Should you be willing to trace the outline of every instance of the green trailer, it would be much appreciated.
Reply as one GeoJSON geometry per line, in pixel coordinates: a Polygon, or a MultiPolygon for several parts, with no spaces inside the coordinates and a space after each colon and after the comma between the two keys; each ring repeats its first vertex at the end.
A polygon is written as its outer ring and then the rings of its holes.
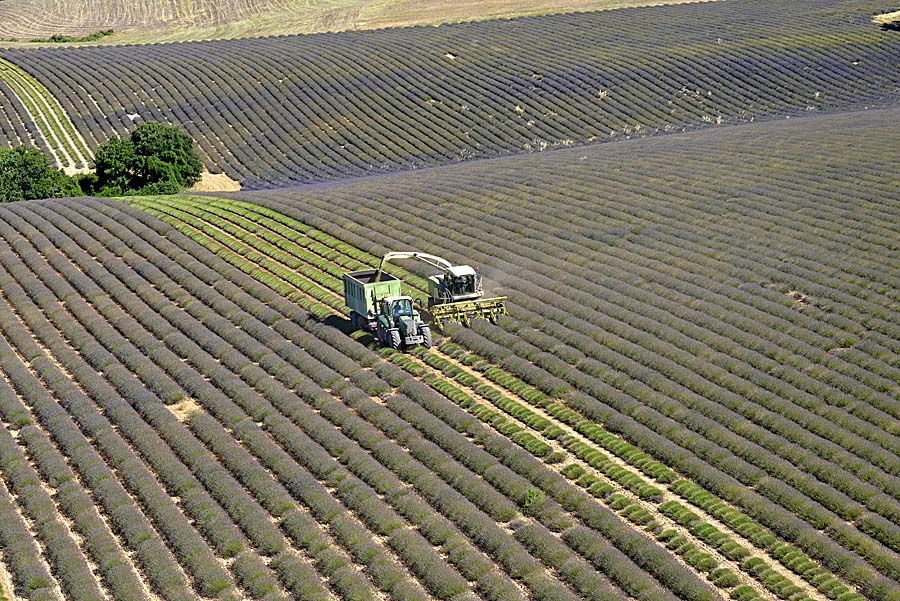
{"type": "Polygon", "coordinates": [[[351,311],[351,321],[355,327],[363,327],[374,320],[379,310],[378,306],[381,299],[387,297],[401,296],[401,281],[390,274],[382,273],[380,279],[376,280],[379,271],[373,269],[363,270],[343,274],[345,303],[351,311]]]}
{"type": "Polygon", "coordinates": [[[400,279],[376,269],[367,269],[343,274],[345,304],[350,310],[350,319],[354,327],[375,333],[380,343],[398,349],[420,344],[430,348],[432,341],[430,326],[425,324],[410,297],[402,294],[400,279]]]}

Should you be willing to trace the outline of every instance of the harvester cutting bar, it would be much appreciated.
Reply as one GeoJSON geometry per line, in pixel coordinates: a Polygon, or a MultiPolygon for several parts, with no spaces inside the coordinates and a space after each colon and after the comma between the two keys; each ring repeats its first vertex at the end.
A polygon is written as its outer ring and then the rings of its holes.
{"type": "Polygon", "coordinates": [[[468,327],[474,318],[481,318],[495,322],[499,316],[507,314],[505,302],[506,297],[498,297],[494,298],[471,300],[435,305],[428,309],[432,315],[434,323],[442,327],[445,322],[459,322],[468,327]]]}

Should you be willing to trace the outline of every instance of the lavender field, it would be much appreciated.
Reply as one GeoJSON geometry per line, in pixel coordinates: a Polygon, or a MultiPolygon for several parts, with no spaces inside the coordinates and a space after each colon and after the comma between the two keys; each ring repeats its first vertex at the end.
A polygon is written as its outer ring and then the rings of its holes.
{"type": "MultiPolygon", "coordinates": [[[[14,62],[39,80],[61,104],[92,150],[113,135],[125,135],[141,119],[182,124],[198,141],[207,169],[224,172],[247,188],[269,188],[592,143],[863,106],[891,106],[898,102],[900,36],[871,22],[872,16],[889,8],[880,3],[858,0],[798,1],[756,0],[675,5],[375,31],[152,45],[0,50],[0,58],[14,62]]],[[[30,118],[14,106],[0,111],[0,131],[18,131],[30,118]]]]}
{"type": "MultiPolygon", "coordinates": [[[[138,120],[156,118],[184,124],[196,138],[208,166],[244,182],[243,192],[142,197],[53,199],[0,204],[0,600],[367,600],[900,601],[900,128],[897,31],[870,22],[889,7],[856,1],[720,2],[373,32],[140,46],[0,51],[15,66],[26,101],[0,87],[0,141],[54,147],[40,133],[56,123],[58,152],[81,149],[66,128],[65,114],[90,148],[138,120]],[[433,346],[393,350],[351,326],[343,295],[342,273],[377,266],[383,252],[410,248],[477,266],[489,294],[507,296],[508,317],[444,327],[433,346]],[[60,101],[42,127],[21,116],[36,111],[45,92],[60,101]]],[[[403,261],[389,268],[414,298],[426,298],[429,268],[403,261]]]]}

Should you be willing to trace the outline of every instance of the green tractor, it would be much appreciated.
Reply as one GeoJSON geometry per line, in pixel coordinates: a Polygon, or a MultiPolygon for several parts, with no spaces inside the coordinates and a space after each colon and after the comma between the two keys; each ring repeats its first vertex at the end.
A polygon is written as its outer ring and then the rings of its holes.
{"type": "Polygon", "coordinates": [[[399,349],[420,345],[430,348],[432,344],[431,328],[425,323],[413,303],[412,298],[401,293],[401,282],[393,276],[374,269],[346,273],[343,278],[346,304],[351,310],[350,316],[352,326],[375,333],[381,345],[399,349]]]}
{"type": "Polygon", "coordinates": [[[415,310],[412,299],[406,295],[396,297],[387,297],[381,300],[381,309],[377,316],[375,331],[381,344],[397,349],[410,347],[419,344],[427,348],[432,347],[432,338],[430,326],[423,321],[418,311],[415,310]]]}

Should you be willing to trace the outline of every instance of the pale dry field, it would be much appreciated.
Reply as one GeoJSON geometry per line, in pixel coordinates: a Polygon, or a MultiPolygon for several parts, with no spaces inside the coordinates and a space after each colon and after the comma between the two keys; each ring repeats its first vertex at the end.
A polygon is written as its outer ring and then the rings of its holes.
{"type": "Polygon", "coordinates": [[[454,2],[443,0],[380,0],[375,2],[359,0],[231,0],[227,2],[202,0],[0,0],[0,37],[7,45],[13,39],[23,42],[56,34],[81,36],[111,28],[116,32],[96,43],[139,43],[248,37],[421,25],[577,11],[589,11],[661,4],[677,4],[695,0],[461,0],[454,2]]]}

